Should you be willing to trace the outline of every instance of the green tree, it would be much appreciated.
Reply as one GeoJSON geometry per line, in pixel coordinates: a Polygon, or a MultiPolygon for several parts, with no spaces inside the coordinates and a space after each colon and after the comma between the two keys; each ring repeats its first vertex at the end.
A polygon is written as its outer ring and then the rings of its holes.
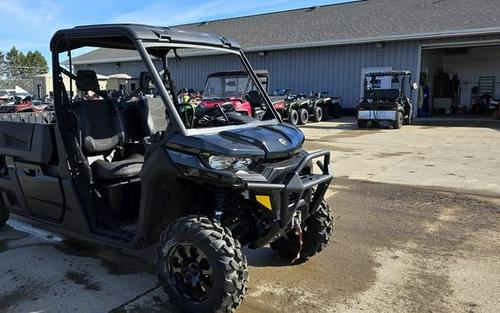
{"type": "Polygon", "coordinates": [[[8,77],[16,81],[22,78],[24,73],[25,68],[24,67],[25,60],[26,58],[24,54],[18,50],[17,50],[15,46],[14,45],[6,55],[6,60],[8,64],[8,77]]]}
{"type": "Polygon", "coordinates": [[[47,62],[43,55],[37,50],[33,51],[29,51],[25,54],[17,49],[14,45],[6,55],[6,61],[8,65],[8,71],[7,76],[12,79],[16,81],[25,78],[32,78],[34,75],[48,73],[48,67],[47,62]]]}
{"type": "Polygon", "coordinates": [[[33,51],[28,51],[26,55],[25,61],[25,65],[28,69],[27,73],[30,77],[39,74],[44,74],[48,72],[48,67],[47,62],[43,55],[37,50],[33,51]]]}
{"type": "Polygon", "coordinates": [[[0,78],[2,78],[6,76],[7,74],[7,69],[5,57],[4,53],[1,50],[0,53],[0,78]]]}

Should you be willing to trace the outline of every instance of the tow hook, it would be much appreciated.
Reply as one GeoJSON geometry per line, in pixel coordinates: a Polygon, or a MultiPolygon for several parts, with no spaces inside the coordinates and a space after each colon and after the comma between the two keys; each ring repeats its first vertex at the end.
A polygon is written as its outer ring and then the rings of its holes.
{"type": "Polygon", "coordinates": [[[303,245],[303,241],[302,239],[303,233],[301,225],[302,221],[301,213],[300,211],[296,211],[292,219],[292,226],[295,230],[295,234],[298,238],[299,242],[299,248],[298,252],[296,256],[291,262],[291,264],[292,264],[297,261],[300,257],[303,245]]]}

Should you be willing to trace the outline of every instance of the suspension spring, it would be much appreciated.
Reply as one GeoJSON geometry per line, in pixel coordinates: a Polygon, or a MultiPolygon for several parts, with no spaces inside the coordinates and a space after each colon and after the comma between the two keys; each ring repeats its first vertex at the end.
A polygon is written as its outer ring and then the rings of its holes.
{"type": "Polygon", "coordinates": [[[227,192],[219,189],[220,190],[215,190],[213,200],[213,206],[216,219],[220,222],[220,219],[225,208],[226,208],[227,200],[227,192]]]}

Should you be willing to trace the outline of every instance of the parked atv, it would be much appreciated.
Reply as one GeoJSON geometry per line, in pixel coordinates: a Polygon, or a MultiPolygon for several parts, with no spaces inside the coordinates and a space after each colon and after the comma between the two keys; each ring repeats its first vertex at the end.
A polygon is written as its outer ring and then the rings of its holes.
{"type": "Polygon", "coordinates": [[[329,92],[322,92],[320,93],[312,93],[309,97],[309,105],[308,109],[310,118],[313,122],[326,121],[330,118],[340,118],[342,109],[340,104],[342,97],[329,97],[329,92]]]}
{"type": "Polygon", "coordinates": [[[375,126],[385,123],[389,124],[393,129],[398,129],[405,125],[409,125],[413,123],[413,105],[411,99],[406,96],[405,90],[407,81],[411,91],[418,89],[417,83],[412,83],[411,78],[411,72],[407,71],[389,71],[387,72],[367,72],[364,79],[364,98],[357,108],[357,120],[359,128],[366,128],[369,123],[375,126]],[[392,77],[391,82],[391,88],[380,88],[380,77],[392,77]]]}
{"type": "Polygon", "coordinates": [[[285,102],[283,108],[279,111],[282,117],[289,123],[295,126],[298,125],[305,125],[309,120],[309,99],[307,99],[305,95],[295,93],[295,91],[291,89],[278,89],[273,92],[273,97],[278,98],[284,98],[285,102]]]}
{"type": "MultiPolygon", "coordinates": [[[[11,212],[45,224],[54,231],[131,248],[157,245],[158,278],[171,301],[187,312],[233,312],[245,296],[248,279],[247,261],[241,246],[256,248],[268,245],[289,262],[302,262],[321,251],[328,243],[333,231],[332,215],[324,197],[331,180],[329,151],[321,150],[308,153],[303,150],[304,136],[300,130],[283,122],[238,43],[218,36],[145,25],[117,24],[84,26],[56,31],[51,41],[55,119],[36,118],[46,113],[13,113],[11,120],[20,114],[30,114],[35,118],[18,122],[0,121],[0,138],[10,138],[0,141],[0,225],[4,225],[11,212]],[[184,114],[168,63],[167,54],[182,55],[185,48],[190,53],[225,53],[228,64],[239,64],[237,70],[246,72],[256,89],[248,93],[252,104],[262,106],[264,114],[258,119],[236,111],[231,102],[210,107],[197,106],[190,114],[184,114]],[[147,72],[140,77],[140,90],[118,102],[100,90],[97,75],[93,70],[79,70],[75,73],[64,65],[71,64],[71,49],[104,47],[137,51],[147,72]],[[70,78],[69,89],[76,85],[79,97],[71,98],[62,76],[70,78]],[[70,61],[59,59],[66,52],[70,61]]],[[[184,66],[182,60],[178,58],[176,68],[184,66]]],[[[183,80],[181,70],[175,80],[183,80]]],[[[206,64],[216,70],[217,64],[206,64]]]]}

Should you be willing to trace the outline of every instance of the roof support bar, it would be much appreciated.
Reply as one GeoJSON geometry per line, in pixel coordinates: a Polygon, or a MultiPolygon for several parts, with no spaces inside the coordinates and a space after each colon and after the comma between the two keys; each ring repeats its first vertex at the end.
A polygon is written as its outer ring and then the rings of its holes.
{"type": "Polygon", "coordinates": [[[177,132],[178,131],[182,135],[187,136],[187,131],[179,115],[180,114],[173,114],[176,110],[175,106],[160,77],[150,57],[141,40],[136,40],[137,49],[146,66],[146,67],[152,76],[152,78],[160,93],[160,95],[166,107],[170,122],[177,132]]]}

